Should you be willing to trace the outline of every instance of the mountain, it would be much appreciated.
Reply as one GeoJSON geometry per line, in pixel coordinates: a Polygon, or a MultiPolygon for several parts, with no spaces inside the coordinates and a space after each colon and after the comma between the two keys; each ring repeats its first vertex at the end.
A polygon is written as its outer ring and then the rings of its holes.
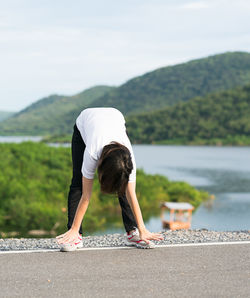
{"type": "Polygon", "coordinates": [[[42,99],[32,104],[12,117],[12,118],[0,123],[0,134],[8,135],[17,134],[39,135],[61,133],[67,131],[71,131],[75,120],[76,116],[93,101],[107,92],[113,89],[113,87],[103,86],[96,86],[73,96],[52,95],[42,99]]]}
{"type": "Polygon", "coordinates": [[[15,114],[15,112],[0,111],[0,122],[7,119],[8,118],[15,114]]]}
{"type": "Polygon", "coordinates": [[[161,68],[130,80],[126,83],[117,88],[104,86],[98,86],[84,91],[74,96],[66,96],[52,95],[46,98],[42,99],[23,110],[12,117],[0,123],[0,135],[26,134],[35,135],[46,135],[71,133],[73,124],[80,111],[86,107],[111,106],[115,107],[122,111],[126,116],[159,110],[191,99],[198,96],[203,97],[211,93],[227,90],[239,86],[243,86],[250,82],[250,53],[242,52],[228,52],[177,65],[161,68]]]}
{"type": "Polygon", "coordinates": [[[173,66],[164,67],[135,78],[130,80],[126,83],[99,98],[90,105],[91,107],[98,106],[112,106],[117,108],[125,114],[136,114],[145,111],[151,111],[167,107],[182,101],[186,101],[197,96],[203,96],[209,93],[213,92],[226,90],[238,86],[242,86],[250,82],[250,53],[242,52],[229,52],[212,56],[173,66]]]}
{"type": "Polygon", "coordinates": [[[224,139],[235,142],[250,142],[250,84],[243,87],[237,87],[231,90],[219,92],[213,94],[209,94],[204,97],[197,97],[184,103],[179,103],[173,107],[169,107],[157,112],[150,112],[134,116],[127,117],[127,129],[130,139],[135,143],[150,143],[174,140],[174,143],[188,143],[193,142],[197,144],[199,140],[224,139]]]}

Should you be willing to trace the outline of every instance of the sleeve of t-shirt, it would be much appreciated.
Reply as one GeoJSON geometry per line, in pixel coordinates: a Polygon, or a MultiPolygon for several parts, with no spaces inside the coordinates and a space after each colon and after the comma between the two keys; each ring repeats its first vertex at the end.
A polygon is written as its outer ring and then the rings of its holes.
{"type": "Polygon", "coordinates": [[[82,169],[81,168],[82,174],[85,178],[92,179],[94,178],[95,170],[96,170],[98,161],[93,158],[89,153],[88,150],[85,149],[83,158],[82,169]]]}
{"type": "Polygon", "coordinates": [[[136,182],[136,164],[134,154],[132,148],[132,147],[128,149],[130,149],[131,157],[133,165],[133,169],[129,177],[129,181],[127,182],[136,182]]]}
{"type": "Polygon", "coordinates": [[[131,156],[133,167],[131,174],[129,176],[129,181],[127,182],[136,182],[136,163],[134,154],[131,143],[126,133],[124,140],[125,138],[125,142],[124,145],[129,149],[131,156]]]}

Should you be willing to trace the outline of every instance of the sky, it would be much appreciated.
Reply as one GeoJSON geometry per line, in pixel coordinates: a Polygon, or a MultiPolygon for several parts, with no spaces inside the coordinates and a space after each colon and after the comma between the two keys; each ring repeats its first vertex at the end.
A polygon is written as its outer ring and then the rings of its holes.
{"type": "Polygon", "coordinates": [[[95,0],[88,1],[82,0],[0,0],[0,111],[19,111],[39,99],[53,94],[72,95],[94,86],[99,85],[119,86],[132,78],[158,68],[229,51],[245,51],[250,52],[250,0],[128,0],[124,1],[112,0],[99,1],[95,0]]]}

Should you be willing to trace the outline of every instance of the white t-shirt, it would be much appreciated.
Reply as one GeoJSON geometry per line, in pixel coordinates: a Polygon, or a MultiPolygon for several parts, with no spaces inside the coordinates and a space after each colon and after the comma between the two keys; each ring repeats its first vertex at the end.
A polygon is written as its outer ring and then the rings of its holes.
{"type": "Polygon", "coordinates": [[[134,156],[131,144],[129,139],[126,133],[125,121],[124,117],[120,111],[114,108],[87,108],[81,112],[76,121],[76,125],[81,134],[81,135],[86,146],[84,153],[82,168],[82,172],[83,176],[89,179],[93,179],[97,164],[102,152],[104,146],[109,144],[113,141],[119,142],[128,148],[131,154],[132,161],[133,165],[133,169],[129,177],[129,182],[136,182],[136,165],[134,156]]]}

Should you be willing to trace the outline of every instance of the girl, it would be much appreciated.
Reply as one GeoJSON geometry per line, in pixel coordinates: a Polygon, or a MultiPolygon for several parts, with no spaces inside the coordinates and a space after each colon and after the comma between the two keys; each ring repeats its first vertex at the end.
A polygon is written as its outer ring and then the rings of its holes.
{"type": "Polygon", "coordinates": [[[145,227],[136,194],[136,164],[131,144],[126,133],[125,120],[121,112],[114,108],[89,108],[82,111],[76,121],[72,138],[72,149],[73,175],[68,198],[68,217],[67,232],[56,237],[57,241],[61,246],[61,251],[72,251],[83,246],[82,239],[82,220],[87,209],[91,195],[94,175],[96,168],[102,192],[111,194],[114,193],[118,195],[119,201],[122,211],[123,222],[127,233],[126,245],[133,245],[139,248],[154,248],[154,243],[148,240],[163,240],[162,235],[155,233],[150,233],[145,227]]]}

